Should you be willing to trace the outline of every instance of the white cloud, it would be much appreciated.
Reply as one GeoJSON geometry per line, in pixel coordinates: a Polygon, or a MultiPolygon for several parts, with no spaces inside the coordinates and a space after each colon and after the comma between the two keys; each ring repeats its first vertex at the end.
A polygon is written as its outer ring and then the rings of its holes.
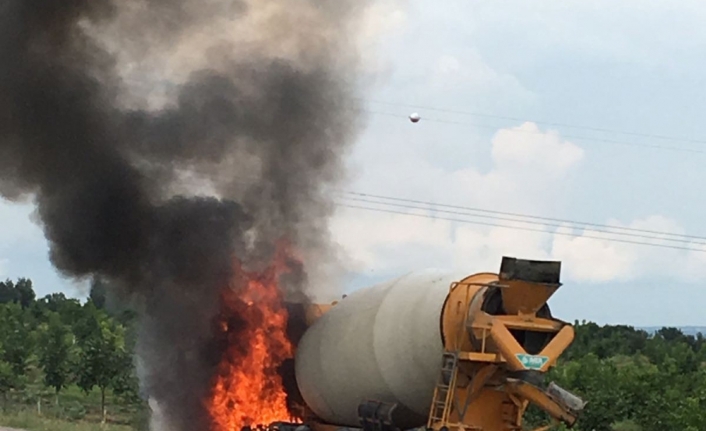
{"type": "Polygon", "coordinates": [[[521,209],[531,213],[542,213],[547,206],[558,203],[561,191],[556,185],[558,178],[565,178],[570,169],[577,167],[584,155],[583,150],[575,144],[561,139],[557,133],[552,131],[541,132],[535,123],[526,122],[520,126],[498,131],[493,138],[491,151],[492,169],[485,174],[479,168],[467,167],[448,174],[451,183],[460,186],[452,191],[455,196],[466,195],[468,201],[486,208],[505,209],[521,209]]]}
{"type": "MultiPolygon", "coordinates": [[[[624,279],[635,264],[637,258],[631,247],[622,247],[613,242],[598,240],[589,237],[598,235],[594,232],[588,231],[581,236],[573,237],[558,235],[553,235],[552,252],[553,257],[563,262],[569,277],[579,280],[598,282],[624,279]]],[[[575,234],[572,229],[567,227],[557,230],[561,234],[575,234]]]]}
{"type": "MultiPolygon", "coordinates": [[[[609,235],[626,242],[596,239],[605,237],[606,233],[595,230],[574,233],[582,236],[574,237],[554,235],[552,249],[555,257],[566,262],[571,278],[594,282],[617,281],[629,281],[667,275],[679,281],[693,281],[706,276],[706,246],[693,243],[674,241],[677,237],[666,235],[660,235],[650,232],[664,232],[683,235],[684,231],[678,223],[663,216],[654,215],[625,224],[612,220],[607,223],[612,226],[643,230],[647,232],[623,231],[632,235],[609,235]],[[693,251],[632,244],[628,242],[637,242],[651,244],[662,244],[704,251],[693,251]]],[[[571,229],[565,228],[560,232],[571,233],[571,229]]]]}
{"type": "MultiPolygon", "coordinates": [[[[492,168],[486,172],[468,165],[455,170],[445,170],[431,163],[417,152],[403,152],[395,155],[396,163],[390,165],[388,157],[381,157],[366,165],[363,190],[379,190],[381,184],[389,185],[383,194],[442,202],[460,203],[472,207],[489,208],[534,213],[554,207],[560,199],[561,189],[553,186],[557,178],[564,175],[582,160],[583,150],[571,142],[563,140],[554,132],[541,132],[535,124],[526,123],[516,128],[500,131],[492,138],[491,157],[492,168]]],[[[479,266],[491,264],[497,266],[500,255],[510,253],[529,255],[538,258],[548,255],[541,246],[548,241],[537,233],[458,223],[452,221],[352,209],[345,208],[339,212],[332,225],[334,236],[346,249],[356,264],[353,269],[371,268],[377,271],[397,271],[420,266],[479,266]]],[[[480,223],[500,223],[496,220],[481,217],[473,219],[480,223]]],[[[348,204],[370,206],[369,202],[352,201],[348,204]]],[[[454,219],[462,216],[451,214],[440,214],[441,217],[454,219]]],[[[502,221],[506,225],[513,225],[512,221],[502,221]]],[[[416,214],[429,215],[417,210],[416,214]]],[[[396,211],[409,211],[398,207],[396,211]]]]}
{"type": "Polygon", "coordinates": [[[462,89],[466,91],[471,90],[475,92],[501,92],[505,94],[512,94],[516,97],[529,98],[533,95],[521,85],[515,76],[495,70],[485,60],[477,51],[466,48],[462,50],[454,51],[454,55],[447,53],[439,56],[431,71],[431,85],[436,90],[458,91],[462,89]]]}
{"type": "Polygon", "coordinates": [[[433,61],[425,59],[425,63],[415,67],[410,74],[414,74],[425,77],[424,88],[423,92],[430,101],[437,100],[441,97],[468,100],[474,100],[474,106],[479,102],[493,106],[507,103],[515,105],[522,105],[534,102],[536,95],[522,84],[514,74],[494,68],[479,51],[472,47],[444,44],[440,54],[438,46],[428,47],[426,53],[433,61]]]}
{"type": "Polygon", "coordinates": [[[496,164],[505,170],[510,171],[525,167],[530,168],[534,171],[541,170],[541,175],[554,176],[563,176],[569,168],[573,166],[583,158],[584,153],[583,149],[572,143],[562,140],[556,131],[541,132],[536,124],[530,122],[526,122],[520,126],[498,131],[493,141],[492,154],[496,164]],[[525,136],[518,136],[518,134],[525,134],[525,136]]]}
{"type": "MultiPolygon", "coordinates": [[[[471,224],[448,220],[429,218],[431,211],[384,207],[416,216],[342,208],[332,223],[333,235],[353,259],[349,270],[362,272],[397,273],[424,267],[439,267],[470,272],[496,270],[503,255],[534,259],[557,259],[563,262],[565,280],[592,282],[622,281],[665,275],[682,280],[690,280],[706,275],[706,253],[665,249],[591,238],[605,238],[605,233],[590,230],[576,231],[565,225],[559,229],[512,221],[512,217],[480,213],[480,217],[469,217],[458,214],[435,214],[442,218],[471,220],[480,224],[471,224]],[[518,229],[488,226],[483,224],[501,225],[518,229]],[[548,233],[522,230],[544,230],[548,233]],[[499,216],[511,220],[497,220],[499,216]]],[[[391,184],[390,178],[400,179],[380,194],[456,204],[471,207],[551,216],[554,211],[560,210],[571,188],[571,174],[583,160],[585,150],[552,131],[542,131],[533,123],[527,122],[517,127],[500,130],[493,137],[490,150],[491,168],[485,171],[473,166],[465,166],[455,170],[445,170],[412,153],[399,156],[392,166],[386,157],[379,166],[372,162],[364,175],[368,185],[391,184]]],[[[662,216],[655,215],[625,223],[614,220],[604,221],[607,225],[658,232],[684,233],[677,222],[662,216]]],[[[610,235],[614,238],[640,242],[656,242],[652,239],[630,236],[610,235]]],[[[381,207],[371,203],[351,201],[353,205],[381,207]]],[[[655,234],[631,232],[649,237],[655,234]]],[[[673,243],[690,247],[694,245],[673,243]]]]}
{"type": "Polygon", "coordinates": [[[333,221],[332,226],[334,237],[346,250],[351,261],[348,269],[359,272],[373,271],[384,272],[405,272],[411,268],[420,265],[427,267],[443,266],[451,256],[447,244],[451,234],[451,223],[443,220],[434,220],[422,217],[347,209],[343,209],[333,221]]]}

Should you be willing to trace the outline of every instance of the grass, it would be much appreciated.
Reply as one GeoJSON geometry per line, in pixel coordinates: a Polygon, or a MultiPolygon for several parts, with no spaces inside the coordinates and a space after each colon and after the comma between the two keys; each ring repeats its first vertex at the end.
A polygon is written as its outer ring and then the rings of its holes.
{"type": "Polygon", "coordinates": [[[0,414],[0,425],[30,431],[135,431],[132,426],[108,424],[102,425],[98,423],[82,421],[71,421],[41,417],[34,411],[17,411],[19,412],[6,413],[0,414]]]}
{"type": "Polygon", "coordinates": [[[106,404],[107,420],[105,424],[101,424],[100,393],[98,389],[85,393],[75,386],[70,386],[61,392],[58,406],[54,393],[37,385],[29,385],[24,391],[9,393],[3,404],[1,397],[0,426],[22,429],[32,431],[133,431],[145,429],[146,421],[145,406],[127,405],[109,392],[106,395],[106,404]]]}

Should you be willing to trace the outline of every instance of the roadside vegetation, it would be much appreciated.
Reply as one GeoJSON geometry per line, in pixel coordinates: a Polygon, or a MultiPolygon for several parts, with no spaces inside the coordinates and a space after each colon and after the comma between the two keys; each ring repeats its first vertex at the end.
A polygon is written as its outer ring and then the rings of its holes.
{"type": "MultiPolygon", "coordinates": [[[[706,431],[706,339],[701,333],[694,336],[685,335],[678,328],[663,328],[652,334],[627,326],[599,326],[593,323],[575,322],[576,339],[547,378],[587,400],[588,404],[575,429],[579,431],[660,431],[668,430],[691,431],[706,431]]],[[[541,415],[532,409],[528,414],[531,423],[539,424],[541,415]]]]}
{"type": "MultiPolygon", "coordinates": [[[[140,398],[132,355],[135,338],[135,316],[128,311],[108,309],[102,285],[94,284],[89,298],[82,302],[57,293],[37,299],[30,279],[0,282],[0,425],[32,431],[142,431],[147,429],[148,418],[146,402],[140,398]]],[[[575,431],[706,431],[706,338],[700,334],[691,337],[674,328],[664,328],[652,334],[627,326],[601,326],[588,322],[575,322],[576,339],[547,378],[589,401],[575,431]]],[[[541,413],[531,408],[526,416],[529,426],[545,423],[541,413]]]]}
{"type": "Polygon", "coordinates": [[[37,299],[30,279],[0,282],[0,425],[31,430],[91,430],[100,428],[107,431],[146,430],[147,419],[146,404],[139,396],[137,380],[132,360],[135,316],[128,311],[108,312],[105,307],[105,296],[101,285],[94,285],[89,300],[82,302],[59,293],[37,299]]]}

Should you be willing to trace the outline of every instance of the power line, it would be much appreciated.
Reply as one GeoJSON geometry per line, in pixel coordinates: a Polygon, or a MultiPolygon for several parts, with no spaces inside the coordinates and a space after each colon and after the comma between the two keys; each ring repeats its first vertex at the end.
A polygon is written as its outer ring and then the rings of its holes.
{"type": "Polygon", "coordinates": [[[632,232],[642,233],[680,238],[706,241],[706,237],[642,229],[625,227],[614,226],[602,224],[539,216],[529,215],[519,213],[499,211],[480,208],[431,202],[427,201],[395,197],[350,191],[341,191],[342,193],[369,198],[424,205],[433,207],[453,209],[490,214],[526,218],[532,220],[536,220],[570,224],[579,228],[592,227],[608,229],[614,229],[632,232]]]}
{"type": "MultiPolygon", "coordinates": [[[[660,241],[667,241],[706,246],[706,237],[700,236],[626,227],[614,226],[603,224],[547,217],[458,205],[448,204],[360,192],[334,188],[330,191],[341,198],[370,204],[394,206],[404,208],[440,212],[450,214],[504,221],[516,222],[554,228],[569,227],[573,229],[581,229],[611,235],[616,235],[660,241]],[[569,226],[558,225],[554,223],[568,224],[569,226]],[[454,210],[461,211],[449,211],[442,208],[454,210]],[[515,218],[498,217],[500,216],[515,217],[515,218]]],[[[502,227],[548,233],[552,233],[542,229],[535,229],[512,227],[452,218],[425,216],[426,217],[475,224],[502,227]]],[[[236,174],[228,176],[234,179],[253,181],[259,179],[255,176],[241,175],[236,174]]],[[[375,208],[383,212],[390,211],[397,214],[418,216],[407,212],[375,208]]],[[[706,251],[693,248],[663,245],[668,248],[685,249],[700,251],[706,251]]],[[[642,244],[642,242],[615,239],[616,241],[634,244],[642,244]]],[[[345,203],[336,202],[336,206],[355,207],[345,203]]],[[[572,234],[572,236],[590,238],[590,236],[572,234]]],[[[233,184],[245,186],[243,182],[237,182],[233,184]]],[[[611,240],[609,238],[597,237],[597,239],[611,240]]]]}
{"type": "MultiPolygon", "coordinates": [[[[611,144],[626,146],[638,147],[699,154],[706,154],[706,150],[672,146],[638,143],[608,139],[569,135],[561,134],[562,139],[568,139],[611,144]]],[[[422,121],[469,126],[498,131],[501,127],[468,122],[455,121],[426,117],[422,117],[422,121]]],[[[355,110],[372,114],[402,118],[409,118],[405,115],[394,113],[355,108],[355,110]]],[[[541,135],[546,133],[538,131],[525,130],[514,128],[501,129],[505,132],[541,135]]]]}
{"type": "Polygon", "coordinates": [[[390,102],[371,99],[366,99],[358,98],[358,100],[374,103],[392,106],[400,106],[424,110],[480,117],[499,119],[514,121],[529,121],[540,124],[601,132],[628,135],[632,136],[693,143],[706,144],[706,140],[702,140],[661,135],[611,129],[589,126],[573,125],[565,123],[536,120],[530,120],[522,118],[485,113],[473,112],[440,108],[418,105],[390,102]]]}
{"type": "Polygon", "coordinates": [[[469,224],[486,226],[525,231],[535,232],[547,234],[548,233],[565,236],[623,243],[636,245],[640,245],[682,250],[698,252],[706,252],[706,250],[694,248],[671,245],[653,243],[602,237],[587,235],[581,235],[565,232],[549,232],[545,230],[489,223],[444,217],[439,217],[392,210],[368,207],[363,206],[338,203],[337,205],[343,207],[394,214],[409,216],[443,220],[469,224]]]}
{"type": "MultiPolygon", "coordinates": [[[[532,225],[541,226],[552,228],[557,228],[568,227],[564,225],[516,219],[516,218],[501,217],[485,214],[473,214],[468,212],[454,211],[438,209],[433,210],[437,212],[456,215],[462,215],[493,220],[516,222],[532,225]]],[[[667,241],[671,242],[702,245],[706,246],[706,242],[699,242],[687,239],[669,238],[661,238],[651,235],[638,234],[625,232],[617,232],[590,228],[591,231],[600,233],[637,238],[667,241]]],[[[346,199],[357,202],[383,205],[400,208],[424,210],[429,210],[432,208],[426,208],[419,206],[394,203],[389,203],[358,198],[343,197],[346,199]]],[[[583,228],[579,226],[568,226],[574,228],[583,228]]],[[[588,230],[584,225],[583,229],[588,230]]]]}

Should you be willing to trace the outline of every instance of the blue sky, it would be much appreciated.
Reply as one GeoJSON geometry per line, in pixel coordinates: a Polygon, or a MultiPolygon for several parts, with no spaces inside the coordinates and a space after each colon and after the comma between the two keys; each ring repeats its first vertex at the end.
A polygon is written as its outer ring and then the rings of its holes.
{"type": "MultiPolygon", "coordinates": [[[[380,0],[369,11],[360,39],[368,84],[362,96],[368,121],[348,159],[351,175],[349,190],[560,218],[706,236],[701,220],[705,209],[699,192],[706,183],[705,154],[590,141],[581,137],[706,150],[706,143],[659,139],[544,124],[551,122],[706,141],[702,118],[706,117],[706,54],[706,5],[697,1],[612,2],[464,1],[380,0]],[[403,104],[518,118],[509,120],[407,107],[403,104]],[[403,118],[414,110],[422,115],[422,122],[413,124],[403,118]]],[[[581,319],[639,325],[706,325],[706,254],[461,224],[424,218],[341,209],[332,221],[331,234],[348,255],[349,290],[422,267],[437,266],[467,273],[498,270],[501,255],[543,259],[561,259],[564,264],[564,286],[551,301],[555,314],[567,320],[581,319]]],[[[0,277],[32,276],[40,295],[61,289],[74,296],[83,294],[74,282],[58,277],[47,260],[47,246],[38,227],[29,221],[31,207],[4,203],[0,207],[0,277]]]]}

